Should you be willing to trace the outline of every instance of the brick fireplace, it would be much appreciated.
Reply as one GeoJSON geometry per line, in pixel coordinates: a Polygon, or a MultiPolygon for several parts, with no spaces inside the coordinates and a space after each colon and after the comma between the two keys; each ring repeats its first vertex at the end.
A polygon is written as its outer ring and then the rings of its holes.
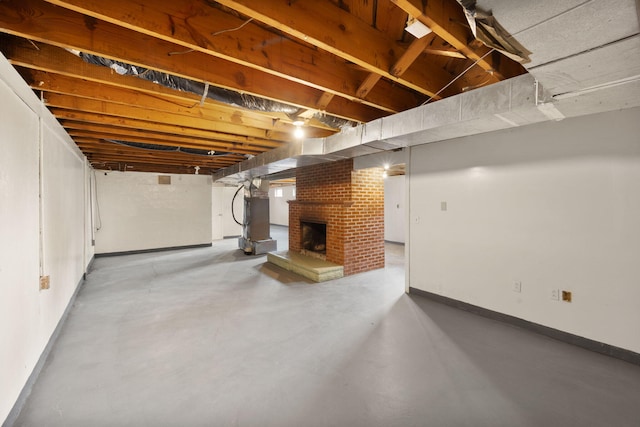
{"type": "Polygon", "coordinates": [[[354,170],[352,158],[341,161],[303,167],[296,170],[296,200],[289,201],[289,251],[319,257],[333,263],[344,266],[344,276],[384,267],[384,186],[382,168],[354,170]],[[323,248],[322,239],[317,233],[325,233],[323,248]],[[312,236],[315,243],[309,243],[312,236]]]}

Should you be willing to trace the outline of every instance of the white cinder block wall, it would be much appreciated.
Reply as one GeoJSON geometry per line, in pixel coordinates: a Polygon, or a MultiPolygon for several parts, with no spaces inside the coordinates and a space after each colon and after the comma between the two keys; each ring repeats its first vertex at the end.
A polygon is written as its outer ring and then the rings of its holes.
{"type": "Polygon", "coordinates": [[[73,142],[6,60],[0,54],[0,174],[0,422],[6,419],[31,374],[83,276],[86,267],[94,254],[89,237],[90,223],[87,194],[88,190],[88,168],[83,157],[73,142]],[[39,291],[39,278],[41,274],[50,276],[50,289],[39,291]]]}
{"type": "Polygon", "coordinates": [[[410,239],[409,286],[414,287],[636,352],[640,351],[640,158],[640,110],[635,108],[423,145],[411,148],[409,232],[410,239]],[[571,303],[551,300],[552,289],[569,290],[574,295],[571,303]],[[522,293],[513,292],[514,281],[522,281],[522,293]]]}
{"type": "Polygon", "coordinates": [[[283,186],[271,187],[269,192],[270,206],[269,204],[270,212],[270,223],[276,225],[289,226],[289,207],[288,200],[295,200],[295,185],[287,185],[283,186]],[[276,190],[279,189],[282,193],[281,197],[276,197],[276,190]]]}
{"type": "Polygon", "coordinates": [[[132,172],[112,172],[96,171],[97,189],[96,193],[99,215],[97,222],[99,229],[96,233],[96,250],[98,254],[205,244],[210,244],[212,240],[212,184],[210,175],[171,175],[171,184],[159,184],[158,176],[164,174],[132,172]]]}

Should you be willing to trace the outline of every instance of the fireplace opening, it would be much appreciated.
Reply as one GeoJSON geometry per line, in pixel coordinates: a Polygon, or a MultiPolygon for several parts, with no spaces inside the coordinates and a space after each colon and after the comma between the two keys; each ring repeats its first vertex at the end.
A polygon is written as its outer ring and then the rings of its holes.
{"type": "Polygon", "coordinates": [[[301,246],[302,252],[311,255],[315,255],[326,256],[326,223],[306,221],[301,221],[301,246]]]}

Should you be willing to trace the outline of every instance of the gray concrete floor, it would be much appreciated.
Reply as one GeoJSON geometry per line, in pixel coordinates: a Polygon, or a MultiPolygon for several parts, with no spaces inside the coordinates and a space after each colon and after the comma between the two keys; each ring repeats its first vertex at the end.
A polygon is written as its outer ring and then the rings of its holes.
{"type": "MultiPolygon", "coordinates": [[[[246,256],[236,248],[236,239],[228,239],[207,248],[97,259],[16,425],[21,426],[497,426],[640,426],[640,367],[594,353],[404,293],[403,246],[387,244],[387,268],[316,285],[274,266],[266,265],[264,256],[246,256]]],[[[273,228],[281,250],[286,248],[286,228],[273,228]]]]}

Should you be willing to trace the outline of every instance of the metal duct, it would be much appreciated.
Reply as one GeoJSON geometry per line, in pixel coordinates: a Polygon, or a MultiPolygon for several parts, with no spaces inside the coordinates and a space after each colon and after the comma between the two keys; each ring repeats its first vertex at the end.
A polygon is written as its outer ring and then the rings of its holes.
{"type": "Polygon", "coordinates": [[[343,129],[340,133],[327,137],[296,142],[258,155],[250,159],[219,171],[212,176],[214,181],[236,184],[255,177],[262,177],[313,164],[361,156],[388,150],[493,131],[545,121],[561,119],[553,105],[544,101],[542,94],[542,89],[533,76],[527,74],[461,94],[348,129],[343,129]]]}

